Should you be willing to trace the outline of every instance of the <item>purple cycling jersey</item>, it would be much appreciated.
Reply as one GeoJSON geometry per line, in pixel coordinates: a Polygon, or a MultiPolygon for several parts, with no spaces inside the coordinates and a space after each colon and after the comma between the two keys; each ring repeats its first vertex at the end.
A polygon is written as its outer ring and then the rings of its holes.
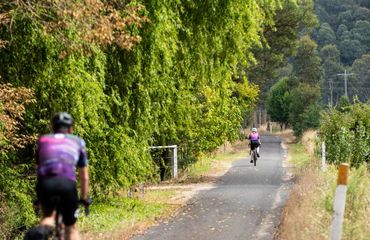
{"type": "Polygon", "coordinates": [[[39,179],[43,179],[51,177],[60,176],[76,181],[76,175],[75,173],[76,167],[83,167],[87,166],[87,156],[85,144],[84,140],[72,134],[67,134],[57,133],[55,134],[50,134],[41,136],[38,140],[38,144],[36,153],[37,169],[37,175],[39,179]]]}
{"type": "Polygon", "coordinates": [[[256,132],[252,132],[251,134],[250,132],[249,139],[249,140],[254,141],[258,141],[260,138],[259,134],[256,132]]]}

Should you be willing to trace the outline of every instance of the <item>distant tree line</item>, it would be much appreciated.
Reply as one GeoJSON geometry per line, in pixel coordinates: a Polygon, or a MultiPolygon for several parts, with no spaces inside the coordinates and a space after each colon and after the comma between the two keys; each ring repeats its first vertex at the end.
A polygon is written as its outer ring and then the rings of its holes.
{"type": "Polygon", "coordinates": [[[272,120],[277,121],[284,125],[292,126],[296,134],[300,135],[304,129],[319,127],[320,111],[328,107],[335,107],[344,96],[351,102],[355,99],[363,102],[368,101],[370,94],[370,71],[368,67],[370,63],[370,11],[369,4],[365,1],[315,0],[314,11],[318,17],[310,17],[312,24],[298,30],[301,37],[300,43],[296,45],[298,50],[285,62],[288,63],[279,70],[274,69],[275,76],[271,75],[267,77],[273,84],[265,84],[272,87],[267,89],[266,106],[272,120]]]}
{"type": "Polygon", "coordinates": [[[344,74],[345,70],[349,74],[347,78],[347,97],[352,101],[353,97],[358,96],[358,99],[366,102],[370,95],[370,78],[368,65],[370,61],[370,3],[366,1],[351,0],[347,1],[333,0],[318,0],[315,4],[315,12],[320,20],[320,25],[313,34],[313,38],[317,41],[319,53],[322,60],[322,69],[323,73],[322,90],[323,101],[331,105],[335,105],[343,94],[345,94],[345,80],[343,75],[336,74],[344,74]]]}

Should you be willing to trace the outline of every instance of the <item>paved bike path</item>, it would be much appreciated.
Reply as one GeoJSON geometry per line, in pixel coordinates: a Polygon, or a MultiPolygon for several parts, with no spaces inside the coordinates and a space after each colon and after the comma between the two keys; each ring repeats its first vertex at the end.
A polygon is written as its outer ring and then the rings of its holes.
{"type": "Polygon", "coordinates": [[[281,146],[281,139],[275,136],[262,136],[262,146],[260,151],[261,157],[258,161],[256,168],[249,162],[250,157],[235,161],[229,170],[212,189],[200,191],[178,215],[156,226],[150,228],[142,234],[132,238],[136,240],[211,240],[263,239],[261,240],[273,239],[276,228],[278,225],[283,206],[287,197],[290,183],[286,178],[286,171],[283,165],[284,151],[281,146]]]}

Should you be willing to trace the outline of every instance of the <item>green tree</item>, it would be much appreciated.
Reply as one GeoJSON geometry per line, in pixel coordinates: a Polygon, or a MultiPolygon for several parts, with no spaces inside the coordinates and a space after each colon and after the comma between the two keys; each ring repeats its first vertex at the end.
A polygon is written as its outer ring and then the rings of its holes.
{"type": "Polygon", "coordinates": [[[273,85],[269,91],[267,100],[266,105],[267,112],[271,118],[271,120],[280,123],[281,126],[284,125],[286,126],[289,122],[289,108],[291,99],[289,95],[290,94],[289,79],[288,77],[283,77],[285,78],[281,78],[278,82],[273,85]]]}
{"type": "Polygon", "coordinates": [[[334,109],[330,109],[322,115],[322,118],[320,126],[320,137],[326,144],[326,149],[327,161],[331,163],[338,164],[342,162],[349,162],[354,167],[358,167],[368,160],[368,155],[370,151],[370,135],[369,131],[370,121],[370,107],[368,103],[355,102],[352,106],[344,96],[343,101],[344,107],[334,109]]]}
{"type": "Polygon", "coordinates": [[[262,36],[264,40],[261,45],[257,45],[251,50],[257,61],[246,69],[248,80],[258,85],[261,88],[260,103],[261,104],[266,100],[269,89],[274,83],[277,78],[277,69],[287,64],[287,59],[293,55],[299,38],[299,33],[305,29],[309,29],[309,31],[318,24],[316,17],[313,13],[313,1],[303,1],[283,1],[280,9],[279,7],[273,17],[273,22],[265,27],[262,36]]]}
{"type": "Polygon", "coordinates": [[[350,32],[348,30],[347,26],[343,24],[340,24],[338,28],[337,27],[336,35],[338,39],[338,40],[342,41],[347,40],[349,40],[351,36],[350,37],[350,32]]]}
{"type": "Polygon", "coordinates": [[[340,53],[336,46],[337,45],[330,44],[322,47],[319,53],[319,55],[321,59],[323,62],[328,61],[338,62],[339,64],[340,58],[340,53]]]}
{"type": "Polygon", "coordinates": [[[335,109],[341,112],[345,112],[349,110],[348,109],[351,105],[350,101],[348,97],[343,95],[344,96],[341,96],[336,106],[335,105],[335,109]]]}
{"type": "Polygon", "coordinates": [[[303,36],[300,40],[296,55],[293,60],[293,71],[295,76],[298,77],[301,82],[309,84],[317,84],[320,82],[321,78],[320,59],[317,55],[316,48],[317,50],[317,44],[308,36],[303,36]]]}
{"type": "Polygon", "coordinates": [[[317,43],[321,46],[327,45],[330,44],[335,44],[336,40],[336,36],[334,32],[328,23],[322,23],[320,27],[317,36],[317,43]]]}
{"type": "Polygon", "coordinates": [[[365,8],[370,9],[370,3],[368,1],[364,0],[360,1],[359,2],[360,6],[365,8]]]}
{"type": "Polygon", "coordinates": [[[341,61],[346,65],[351,65],[355,59],[359,58],[360,57],[365,53],[365,49],[361,42],[357,40],[345,40],[339,43],[339,49],[341,53],[341,61]]]}
{"type": "MultiPolygon", "coordinates": [[[[352,64],[354,60],[360,57],[368,51],[369,42],[368,41],[369,24],[370,10],[362,1],[356,1],[350,0],[346,1],[328,0],[320,0],[316,2],[316,12],[321,22],[321,29],[324,24],[328,23],[332,29],[336,32],[337,46],[341,53],[341,63],[348,66],[352,64]]],[[[320,47],[327,43],[320,41],[318,43],[320,47]]]]}
{"type": "Polygon", "coordinates": [[[352,34],[354,39],[359,41],[362,45],[364,50],[364,52],[368,52],[370,49],[370,23],[369,21],[365,21],[361,20],[356,22],[354,27],[351,31],[352,34]]]}
{"type": "Polygon", "coordinates": [[[338,22],[339,24],[343,24],[350,28],[354,27],[353,26],[353,22],[354,20],[353,15],[353,11],[349,9],[350,10],[347,10],[339,12],[338,17],[338,22]]]}
{"type": "Polygon", "coordinates": [[[15,88],[10,84],[0,84],[0,165],[1,169],[0,178],[0,199],[2,203],[0,207],[0,237],[4,239],[11,239],[12,237],[10,229],[15,229],[19,226],[23,226],[23,224],[32,221],[35,217],[33,211],[29,206],[30,202],[28,195],[30,186],[28,181],[24,181],[24,176],[27,174],[29,166],[25,165],[22,159],[17,158],[17,151],[23,151],[29,142],[35,143],[36,137],[34,134],[25,132],[25,127],[22,123],[27,105],[35,103],[33,90],[22,87],[15,88]],[[9,202],[9,198],[15,199],[9,202]]]}
{"type": "Polygon", "coordinates": [[[369,100],[370,94],[370,72],[369,68],[370,60],[370,54],[365,54],[360,58],[354,61],[354,62],[351,68],[351,72],[354,74],[351,78],[351,79],[353,83],[352,85],[355,89],[358,96],[360,100],[364,102],[369,100]]]}
{"type": "Polygon", "coordinates": [[[289,122],[292,126],[296,136],[300,136],[306,129],[318,127],[320,115],[319,116],[320,109],[318,103],[319,98],[320,100],[320,91],[318,86],[310,85],[306,83],[300,83],[297,87],[293,88],[290,92],[289,117],[289,122]],[[312,120],[315,119],[315,121],[312,120]]]}
{"type": "Polygon", "coordinates": [[[322,84],[322,93],[323,101],[328,103],[331,106],[335,105],[337,99],[339,99],[341,92],[338,91],[338,85],[336,84],[337,78],[338,73],[344,72],[344,68],[340,63],[340,53],[338,49],[337,49],[335,45],[325,45],[320,51],[320,55],[322,62],[323,79],[322,84]]]}

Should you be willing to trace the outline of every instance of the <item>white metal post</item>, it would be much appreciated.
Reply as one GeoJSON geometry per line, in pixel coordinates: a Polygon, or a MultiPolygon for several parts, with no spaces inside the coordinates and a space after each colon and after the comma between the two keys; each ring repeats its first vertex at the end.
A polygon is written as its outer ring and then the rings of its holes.
{"type": "Polygon", "coordinates": [[[322,171],[324,171],[325,173],[326,167],[326,147],[325,142],[322,142],[322,164],[321,168],[322,166],[322,171]]]}
{"type": "Polygon", "coordinates": [[[173,156],[171,160],[172,170],[172,176],[173,178],[177,178],[178,174],[178,168],[177,151],[177,145],[171,145],[169,146],[152,146],[149,148],[154,149],[159,149],[168,148],[173,149],[173,156]]]}
{"type": "Polygon", "coordinates": [[[173,149],[173,159],[172,157],[173,163],[172,162],[173,172],[173,178],[177,178],[178,173],[177,172],[178,168],[177,155],[177,146],[175,145],[173,149]]]}
{"type": "Polygon", "coordinates": [[[329,239],[332,240],[340,240],[341,238],[343,220],[344,216],[346,197],[347,185],[349,173],[349,164],[343,163],[339,165],[338,175],[337,186],[335,194],[334,202],[333,206],[334,212],[332,223],[330,227],[330,232],[329,239]]]}

